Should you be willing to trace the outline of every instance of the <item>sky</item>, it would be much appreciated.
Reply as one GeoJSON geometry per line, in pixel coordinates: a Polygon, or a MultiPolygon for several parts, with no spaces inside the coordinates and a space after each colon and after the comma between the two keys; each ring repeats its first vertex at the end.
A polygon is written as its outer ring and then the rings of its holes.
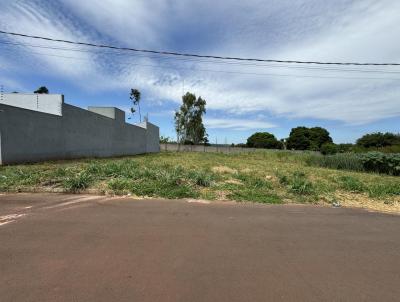
{"type": "MultiPolygon", "coordinates": [[[[0,82],[6,92],[32,92],[40,86],[47,86],[51,93],[64,94],[67,103],[84,108],[91,106],[114,106],[129,112],[130,105],[129,94],[131,87],[142,91],[141,112],[148,115],[149,120],[160,127],[160,135],[176,138],[173,119],[175,110],[179,110],[182,94],[189,91],[207,100],[207,112],[204,119],[210,142],[227,143],[242,143],[254,132],[271,132],[279,139],[288,137],[291,128],[298,126],[321,126],[327,128],[336,143],[353,142],[365,133],[381,131],[400,132],[400,67],[360,67],[320,66],[238,62],[224,62],[207,59],[186,59],[100,49],[0,35],[0,82]]],[[[170,0],[54,0],[50,1],[0,0],[0,30],[77,41],[136,48],[200,54],[254,58],[311,61],[400,63],[400,0],[361,1],[339,0],[334,1],[312,0],[223,0],[219,1],[203,0],[174,1],[170,0]]],[[[127,122],[138,122],[139,117],[135,115],[127,122]]]]}

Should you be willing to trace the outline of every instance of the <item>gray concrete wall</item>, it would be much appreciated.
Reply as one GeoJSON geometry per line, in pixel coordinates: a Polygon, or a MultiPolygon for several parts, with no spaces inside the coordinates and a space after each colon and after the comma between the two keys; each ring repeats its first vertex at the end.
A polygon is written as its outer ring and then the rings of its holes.
{"type": "Polygon", "coordinates": [[[153,124],[149,122],[143,122],[138,125],[146,129],[147,129],[146,144],[146,152],[149,153],[153,153],[160,152],[159,133],[159,127],[158,127],[153,124]]]}
{"type": "Polygon", "coordinates": [[[57,94],[40,94],[18,93],[4,93],[2,97],[1,103],[6,105],[33,110],[36,111],[52,114],[62,116],[62,105],[64,101],[63,95],[57,94]]]}
{"type": "Polygon", "coordinates": [[[89,106],[87,110],[104,116],[109,118],[114,119],[121,122],[125,122],[125,112],[117,108],[113,107],[105,107],[89,106]]]}
{"type": "Polygon", "coordinates": [[[139,154],[149,152],[157,152],[159,148],[158,127],[149,123],[149,130],[142,126],[133,125],[106,117],[68,104],[63,104],[62,116],[53,115],[6,105],[0,103],[0,134],[1,140],[0,157],[3,164],[41,161],[55,159],[63,159],[87,157],[106,157],[139,154]]]}

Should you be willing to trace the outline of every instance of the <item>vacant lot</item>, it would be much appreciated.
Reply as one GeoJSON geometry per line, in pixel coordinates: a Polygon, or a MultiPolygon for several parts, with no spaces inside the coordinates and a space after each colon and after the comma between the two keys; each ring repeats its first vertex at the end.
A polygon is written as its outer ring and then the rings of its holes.
{"type": "Polygon", "coordinates": [[[172,198],[197,198],[211,200],[225,200],[248,201],[266,203],[339,203],[345,206],[362,207],[384,211],[400,212],[400,177],[335,170],[308,166],[307,161],[310,155],[306,153],[278,152],[260,151],[260,152],[236,154],[198,153],[163,153],[112,159],[93,159],[51,162],[37,164],[0,167],[0,192],[41,192],[45,191],[56,192],[80,192],[172,198]]]}

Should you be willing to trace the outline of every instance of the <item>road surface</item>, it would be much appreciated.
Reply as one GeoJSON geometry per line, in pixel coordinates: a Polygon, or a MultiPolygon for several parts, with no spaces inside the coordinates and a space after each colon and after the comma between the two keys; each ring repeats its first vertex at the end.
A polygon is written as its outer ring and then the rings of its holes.
{"type": "Polygon", "coordinates": [[[372,213],[361,210],[310,206],[218,203],[206,204],[185,201],[141,200],[75,195],[22,194],[18,195],[0,195],[0,298],[1,302],[16,301],[108,301],[180,301],[184,302],[207,301],[380,301],[400,301],[400,216],[372,213]]]}

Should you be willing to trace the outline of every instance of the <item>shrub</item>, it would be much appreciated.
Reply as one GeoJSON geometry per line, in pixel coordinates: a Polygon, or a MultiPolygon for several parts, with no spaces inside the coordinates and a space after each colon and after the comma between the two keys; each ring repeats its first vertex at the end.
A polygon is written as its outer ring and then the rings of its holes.
{"type": "Polygon", "coordinates": [[[370,152],[365,154],[361,154],[360,156],[365,170],[378,173],[383,173],[392,175],[396,176],[400,175],[400,154],[386,154],[379,152],[370,152]]]}
{"type": "Polygon", "coordinates": [[[333,143],[326,143],[321,146],[321,150],[320,150],[323,155],[333,155],[339,152],[339,149],[337,145],[333,143]]]}
{"type": "Polygon", "coordinates": [[[347,153],[323,156],[322,155],[312,154],[306,159],[306,163],[310,165],[341,170],[363,171],[388,174],[396,176],[400,175],[400,154],[387,154],[379,152],[368,152],[370,153],[361,154],[347,153]]]}

